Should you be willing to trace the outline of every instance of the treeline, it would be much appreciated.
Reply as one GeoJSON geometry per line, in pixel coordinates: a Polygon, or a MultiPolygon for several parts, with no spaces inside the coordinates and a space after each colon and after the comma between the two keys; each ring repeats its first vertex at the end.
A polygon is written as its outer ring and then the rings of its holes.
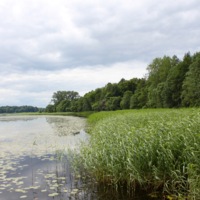
{"type": "Polygon", "coordinates": [[[43,110],[41,109],[36,107],[30,106],[4,106],[0,107],[0,113],[14,113],[29,112],[38,112],[43,110]]]}
{"type": "Polygon", "coordinates": [[[75,112],[80,111],[95,111],[110,110],[127,109],[150,108],[168,108],[191,107],[200,106],[200,52],[198,52],[193,55],[186,53],[181,61],[177,56],[169,57],[168,55],[161,58],[156,58],[151,62],[147,68],[147,74],[145,78],[134,78],[130,80],[121,79],[121,81],[117,83],[109,83],[104,87],[96,89],[87,93],[81,98],[78,93],[73,91],[58,91],[53,94],[52,102],[46,108],[46,112],[60,112],[71,111],[75,112]]]}

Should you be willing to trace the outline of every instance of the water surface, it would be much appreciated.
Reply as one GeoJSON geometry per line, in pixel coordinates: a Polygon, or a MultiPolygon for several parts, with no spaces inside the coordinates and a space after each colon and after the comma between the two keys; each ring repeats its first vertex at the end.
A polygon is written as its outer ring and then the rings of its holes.
{"type": "Polygon", "coordinates": [[[79,171],[75,173],[73,169],[71,168],[69,160],[69,150],[79,149],[81,142],[88,142],[89,136],[84,132],[85,124],[85,119],[76,117],[46,116],[11,116],[0,116],[0,200],[16,200],[20,199],[35,200],[64,200],[68,199],[81,200],[131,200],[135,199],[146,200],[151,198],[143,193],[136,194],[128,193],[125,188],[118,188],[117,190],[111,186],[98,184],[96,181],[79,171]]]}
{"type": "Polygon", "coordinates": [[[68,150],[71,149],[78,148],[81,142],[87,141],[87,135],[84,131],[85,123],[85,119],[74,117],[56,117],[44,116],[40,117],[24,116],[0,116],[0,195],[0,200],[33,199],[60,199],[77,193],[77,188],[74,184],[75,177],[73,177],[73,181],[67,179],[72,176],[69,169],[69,165],[67,155],[68,150]]]}

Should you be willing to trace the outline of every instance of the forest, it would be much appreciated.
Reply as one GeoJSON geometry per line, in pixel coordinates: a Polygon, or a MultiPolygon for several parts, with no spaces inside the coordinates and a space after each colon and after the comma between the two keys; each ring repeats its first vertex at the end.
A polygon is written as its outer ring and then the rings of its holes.
{"type": "Polygon", "coordinates": [[[43,110],[41,109],[36,107],[30,106],[4,106],[0,107],[0,113],[15,113],[30,112],[38,112],[43,110]]]}
{"type": "Polygon", "coordinates": [[[155,108],[169,108],[192,107],[196,107],[200,106],[200,52],[197,52],[192,55],[188,52],[184,56],[182,60],[175,55],[173,57],[165,56],[161,58],[155,58],[147,67],[147,75],[143,78],[133,78],[129,80],[122,79],[117,83],[107,83],[104,87],[93,90],[81,97],[78,92],[72,91],[58,91],[53,94],[50,104],[46,106],[46,112],[70,112],[93,111],[105,111],[125,109],[155,108]]]}

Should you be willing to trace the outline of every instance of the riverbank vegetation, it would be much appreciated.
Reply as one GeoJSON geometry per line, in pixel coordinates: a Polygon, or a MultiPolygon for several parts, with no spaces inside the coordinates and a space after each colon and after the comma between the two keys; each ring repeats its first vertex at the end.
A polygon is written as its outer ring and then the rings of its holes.
{"type": "Polygon", "coordinates": [[[82,146],[76,160],[76,165],[93,177],[98,183],[111,184],[117,186],[127,186],[129,191],[133,191],[137,188],[145,190],[149,193],[158,192],[164,195],[174,195],[181,198],[197,199],[200,198],[200,132],[200,109],[146,109],[142,110],[132,110],[122,111],[102,112],[93,114],[89,117],[88,121],[91,127],[90,132],[91,136],[89,144],[82,146]]]}
{"type": "Polygon", "coordinates": [[[196,107],[200,106],[200,52],[198,52],[193,55],[186,53],[182,60],[175,56],[171,57],[167,56],[160,58],[155,58],[147,67],[147,73],[145,78],[133,78],[129,80],[122,79],[117,83],[109,83],[104,87],[96,89],[87,93],[82,98],[76,91],[58,91],[53,94],[51,102],[46,108],[46,112],[68,112],[97,111],[108,111],[124,109],[154,108],[169,108],[192,107],[196,107]]]}

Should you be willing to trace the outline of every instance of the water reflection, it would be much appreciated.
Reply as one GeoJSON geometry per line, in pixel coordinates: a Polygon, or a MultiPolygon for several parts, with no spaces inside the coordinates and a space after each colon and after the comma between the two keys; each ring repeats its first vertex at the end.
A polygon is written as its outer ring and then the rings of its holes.
{"type": "Polygon", "coordinates": [[[78,146],[79,140],[86,140],[87,136],[83,130],[85,125],[85,119],[80,118],[66,117],[27,117],[28,119],[27,121],[25,117],[16,117],[18,116],[10,117],[10,116],[5,119],[7,117],[0,117],[0,143],[3,155],[6,152],[15,155],[19,156],[24,155],[31,155],[33,154],[38,155],[55,152],[58,149],[62,149],[75,148],[78,146]],[[82,134],[77,135],[77,137],[72,137],[74,131],[78,131],[82,134]],[[57,137],[61,135],[63,137],[57,137]]]}
{"type": "Polygon", "coordinates": [[[62,177],[58,177],[58,174],[63,173],[68,174],[70,173],[65,171],[68,170],[67,162],[59,161],[58,156],[62,152],[65,156],[69,148],[73,149],[79,146],[80,141],[87,141],[87,134],[83,131],[85,124],[85,120],[80,118],[66,117],[42,117],[0,116],[0,145],[1,149],[0,154],[0,200],[9,199],[9,200],[22,198],[27,199],[51,199],[61,195],[61,193],[67,193],[68,189],[61,189],[65,191],[56,194],[61,184],[68,186],[64,181],[66,176],[62,177]],[[74,136],[71,131],[77,130],[81,133],[75,136],[74,136]],[[59,128],[62,124],[62,129],[59,128]],[[58,134],[59,130],[62,133],[58,134]],[[47,182],[53,179],[52,182],[47,182]],[[70,126],[76,126],[76,128],[72,127],[70,126]]]}
{"type": "Polygon", "coordinates": [[[71,134],[76,135],[74,134],[79,133],[82,128],[83,130],[83,128],[85,124],[85,120],[81,118],[77,118],[73,117],[62,118],[58,117],[59,118],[53,117],[49,117],[45,119],[51,126],[54,130],[54,131],[58,136],[62,136],[73,135],[71,134]]]}
{"type": "Polygon", "coordinates": [[[76,174],[71,172],[71,168],[66,155],[62,160],[57,159],[54,155],[45,155],[40,158],[36,157],[21,157],[17,160],[13,160],[12,167],[14,167],[7,170],[6,176],[0,179],[1,190],[0,199],[3,200],[30,199],[51,200],[49,199],[62,200],[66,199],[81,200],[109,200],[113,199],[118,200],[131,200],[135,199],[142,200],[147,200],[150,198],[143,194],[131,194],[126,192],[124,188],[118,188],[117,191],[115,187],[109,186],[99,185],[92,180],[87,178],[86,174],[76,174]]]}
{"type": "Polygon", "coordinates": [[[19,116],[9,115],[4,115],[0,114],[0,123],[3,122],[9,122],[7,123],[18,121],[29,121],[37,119],[37,117],[29,116],[21,116],[17,115],[19,116]]]}

